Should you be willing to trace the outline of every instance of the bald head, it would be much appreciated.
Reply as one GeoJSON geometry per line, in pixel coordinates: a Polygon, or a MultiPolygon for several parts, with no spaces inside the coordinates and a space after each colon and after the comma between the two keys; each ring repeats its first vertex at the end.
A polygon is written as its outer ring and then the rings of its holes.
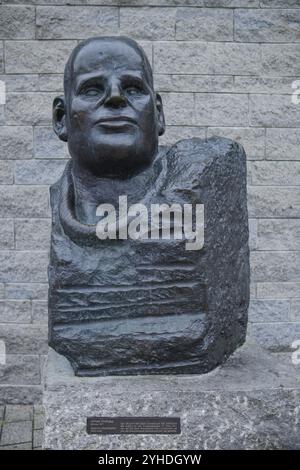
{"type": "Polygon", "coordinates": [[[163,134],[165,127],[161,97],[153,90],[153,80],[151,67],[143,49],[133,39],[122,37],[95,37],[80,43],[72,52],[65,67],[64,82],[65,96],[54,99],[53,117],[54,129],[59,138],[68,142],[70,154],[77,164],[100,176],[121,175],[128,175],[136,171],[140,171],[153,161],[158,149],[158,136],[163,134]]]}
{"type": "Polygon", "coordinates": [[[80,62],[80,58],[94,51],[95,55],[99,57],[103,56],[105,50],[113,48],[114,52],[118,49],[120,54],[126,54],[126,49],[131,49],[132,52],[137,55],[144,71],[145,77],[149,85],[153,90],[153,76],[151,66],[147,57],[143,49],[137,42],[130,38],[120,36],[112,37],[105,36],[101,37],[94,37],[83,41],[75,47],[69,57],[64,70],[64,91],[66,98],[70,89],[70,86],[74,79],[74,77],[78,72],[77,62],[80,62]],[[74,75],[74,68],[76,69],[74,75]]]}

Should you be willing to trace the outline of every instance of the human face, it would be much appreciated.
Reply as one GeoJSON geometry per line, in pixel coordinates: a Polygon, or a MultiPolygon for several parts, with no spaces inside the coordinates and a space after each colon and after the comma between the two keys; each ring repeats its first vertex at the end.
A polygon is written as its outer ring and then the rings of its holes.
{"type": "Polygon", "coordinates": [[[146,167],[151,163],[157,151],[159,132],[157,98],[147,75],[142,57],[138,49],[122,40],[102,39],[88,42],[77,54],[73,62],[72,77],[66,103],[67,109],[66,124],[70,154],[77,163],[99,176],[116,176],[125,177],[146,167]]]}

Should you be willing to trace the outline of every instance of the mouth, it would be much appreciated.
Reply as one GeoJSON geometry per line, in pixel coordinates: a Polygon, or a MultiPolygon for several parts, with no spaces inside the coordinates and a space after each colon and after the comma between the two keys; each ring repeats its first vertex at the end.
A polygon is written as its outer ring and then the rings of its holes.
{"type": "Polygon", "coordinates": [[[96,126],[100,126],[106,128],[116,129],[124,127],[132,126],[133,125],[137,125],[137,121],[132,118],[127,116],[114,116],[112,117],[104,117],[100,119],[96,122],[96,126]]]}

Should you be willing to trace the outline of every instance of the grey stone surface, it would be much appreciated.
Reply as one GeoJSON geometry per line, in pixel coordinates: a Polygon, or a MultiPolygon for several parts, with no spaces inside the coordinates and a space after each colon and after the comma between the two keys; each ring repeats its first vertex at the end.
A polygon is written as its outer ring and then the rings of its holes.
{"type": "Polygon", "coordinates": [[[195,124],[203,126],[215,126],[213,125],[231,127],[248,126],[248,96],[241,94],[231,95],[219,93],[215,94],[206,93],[204,94],[197,93],[195,96],[195,124]],[[227,111],[230,107],[230,113],[227,111]]]}
{"type": "Polygon", "coordinates": [[[14,180],[13,171],[13,162],[5,160],[6,161],[1,161],[0,159],[0,184],[12,184],[14,180]]]}
{"type": "Polygon", "coordinates": [[[37,8],[36,26],[37,36],[40,39],[85,39],[88,37],[101,35],[115,35],[118,31],[118,8],[104,7],[64,6],[42,6],[37,8]]]}
{"type": "Polygon", "coordinates": [[[42,389],[41,385],[24,385],[19,383],[16,385],[9,385],[11,384],[0,385],[0,404],[13,404],[17,405],[21,403],[22,404],[26,404],[41,403],[42,399],[42,389]]]}
{"type": "Polygon", "coordinates": [[[33,6],[22,5],[18,6],[6,5],[1,6],[0,27],[0,39],[30,39],[35,37],[35,10],[33,6]]]}
{"type": "Polygon", "coordinates": [[[7,283],[5,286],[5,298],[10,299],[29,299],[46,300],[48,293],[48,283],[24,283],[7,283]]]}
{"type": "Polygon", "coordinates": [[[7,354],[40,354],[47,353],[47,330],[46,325],[41,325],[23,324],[13,325],[8,323],[6,324],[1,324],[1,338],[5,341],[7,354]]]}
{"type": "Polygon", "coordinates": [[[280,322],[289,321],[290,304],[288,300],[278,300],[254,299],[250,302],[249,309],[249,321],[253,323],[270,322],[280,322]]]}
{"type": "Polygon", "coordinates": [[[219,43],[187,42],[183,41],[173,42],[160,42],[158,41],[154,43],[154,71],[157,73],[187,73],[191,73],[191,62],[193,65],[193,73],[206,74],[226,74],[230,75],[253,74],[260,72],[261,52],[260,47],[255,44],[219,43]]]}
{"type": "Polygon", "coordinates": [[[27,421],[31,421],[33,417],[33,409],[31,405],[6,405],[5,410],[5,422],[12,422],[27,421]]]}
{"type": "Polygon", "coordinates": [[[6,124],[13,125],[49,125],[51,122],[51,113],[52,103],[54,96],[49,93],[35,92],[33,93],[7,93],[6,100],[6,124]]]}
{"type": "Polygon", "coordinates": [[[293,367],[282,363],[261,349],[255,344],[246,344],[235,352],[224,365],[207,374],[199,376],[184,376],[80,378],[74,376],[70,365],[65,358],[50,350],[45,375],[44,403],[46,415],[44,438],[44,448],[56,449],[180,449],[293,449],[300,448],[299,427],[298,419],[300,386],[299,376],[295,375],[293,367]],[[177,416],[181,418],[182,431],[181,435],[160,436],[156,435],[125,435],[111,436],[87,435],[86,430],[86,416],[177,416]]]}
{"type": "Polygon", "coordinates": [[[31,319],[31,308],[30,301],[26,300],[0,300],[0,324],[5,322],[10,323],[30,323],[31,319]]]}
{"type": "Polygon", "coordinates": [[[297,251],[291,251],[287,252],[281,251],[256,251],[251,253],[251,272],[253,281],[262,281],[260,282],[269,281],[273,282],[276,281],[287,281],[291,280],[298,281],[300,274],[300,253],[297,251]]]}
{"type": "Polygon", "coordinates": [[[0,197],[1,201],[0,212],[0,217],[18,217],[22,218],[27,217],[46,217],[50,216],[49,197],[48,187],[44,186],[16,185],[2,185],[0,188],[0,197]]]}
{"type": "Polygon", "coordinates": [[[286,187],[274,186],[270,187],[266,186],[248,186],[248,204],[249,216],[255,218],[300,218],[300,187],[286,187]]]}
{"type": "Polygon", "coordinates": [[[14,247],[14,223],[13,219],[0,219],[0,249],[4,250],[9,249],[13,249],[14,247]]]}
{"type": "MultiPolygon", "coordinates": [[[[298,299],[296,299],[292,300],[291,304],[290,319],[289,317],[290,321],[300,322],[300,298],[298,299]]],[[[298,295],[300,296],[300,291],[298,291],[299,293],[298,295]]]]}
{"type": "Polygon", "coordinates": [[[257,248],[260,250],[288,250],[295,251],[300,250],[300,220],[298,219],[283,220],[279,219],[262,219],[258,221],[257,242],[257,248]]]}
{"type": "Polygon", "coordinates": [[[7,41],[5,47],[7,60],[6,63],[6,73],[59,73],[63,72],[65,62],[69,54],[76,44],[76,41],[7,41]]]}
{"type": "MultiPolygon", "coordinates": [[[[53,184],[61,175],[65,166],[66,162],[65,160],[52,159],[50,160],[23,160],[15,162],[15,169],[14,173],[15,177],[15,184],[38,184],[40,185],[53,184]]],[[[0,170],[0,178],[1,176],[1,168],[0,170]]]]}
{"type": "Polygon", "coordinates": [[[32,158],[33,150],[33,132],[32,127],[28,126],[0,126],[0,158],[12,160],[17,159],[26,159],[32,158]]]}
{"type": "Polygon", "coordinates": [[[254,94],[250,96],[250,120],[251,126],[278,127],[300,127],[300,107],[292,103],[291,98],[285,95],[258,95],[254,94]]]}
{"type": "Polygon", "coordinates": [[[290,299],[299,297],[300,289],[300,282],[260,282],[257,287],[257,294],[259,298],[278,299],[276,298],[290,299]]]}
{"type": "Polygon", "coordinates": [[[46,301],[39,301],[37,300],[32,302],[32,319],[33,323],[42,323],[47,324],[48,320],[48,302],[46,301]]]}
{"type": "Polygon", "coordinates": [[[283,162],[279,161],[274,162],[268,161],[262,162],[251,162],[251,179],[253,185],[280,186],[300,186],[300,162],[296,161],[290,161],[292,162],[284,161],[283,162]]]}
{"type": "Polygon", "coordinates": [[[34,130],[34,154],[35,158],[48,158],[46,159],[55,158],[55,159],[62,158],[68,158],[69,156],[67,147],[66,143],[59,140],[55,134],[52,127],[42,126],[37,126],[34,130]]]}
{"type": "Polygon", "coordinates": [[[233,40],[233,12],[230,10],[225,10],[214,8],[179,8],[176,14],[176,40],[182,40],[217,41],[229,41],[233,40]]]}
{"type": "Polygon", "coordinates": [[[4,251],[0,252],[0,282],[22,283],[23,282],[36,282],[40,283],[47,282],[47,273],[48,253],[45,251],[14,251],[4,251]]]}
{"type": "Polygon", "coordinates": [[[261,49],[262,56],[262,60],[261,71],[263,75],[278,76],[289,76],[287,75],[295,76],[299,75],[300,71],[300,66],[299,61],[300,55],[299,46],[296,44],[262,44],[261,49]]]}
{"type": "Polygon", "coordinates": [[[277,129],[267,128],[266,131],[266,158],[269,160],[300,160],[300,137],[298,129],[288,128],[275,128],[277,129]]]}
{"type": "Polygon", "coordinates": [[[48,250],[50,241],[51,219],[33,219],[15,219],[15,241],[17,250],[48,250]]]}
{"type": "Polygon", "coordinates": [[[21,422],[4,423],[2,430],[1,441],[2,445],[8,445],[13,444],[16,442],[20,443],[24,443],[31,442],[32,438],[32,425],[31,421],[19,421],[21,422]]]}
{"type": "Polygon", "coordinates": [[[120,32],[122,35],[131,37],[137,39],[160,40],[171,40],[175,38],[175,22],[176,10],[173,8],[164,8],[164,9],[152,7],[150,8],[120,8],[120,32]]]}
{"type": "Polygon", "coordinates": [[[235,41],[248,42],[281,42],[285,43],[292,42],[300,42],[299,31],[300,13],[299,9],[276,10],[248,9],[236,9],[234,12],[235,36],[235,41]]]}
{"type": "MultiPolygon", "coordinates": [[[[249,334],[257,343],[273,352],[288,352],[292,351],[292,343],[300,338],[300,324],[295,322],[290,323],[286,322],[271,323],[265,322],[267,323],[249,323],[249,334]]],[[[299,373],[297,375],[299,378],[299,373]]]]}
{"type": "MultiPolygon", "coordinates": [[[[28,385],[32,384],[35,385],[39,385],[41,377],[40,370],[40,359],[38,355],[18,354],[6,354],[6,363],[0,366],[0,384],[20,385],[18,384],[28,385]]],[[[0,391],[1,394],[1,388],[0,391]]]]}

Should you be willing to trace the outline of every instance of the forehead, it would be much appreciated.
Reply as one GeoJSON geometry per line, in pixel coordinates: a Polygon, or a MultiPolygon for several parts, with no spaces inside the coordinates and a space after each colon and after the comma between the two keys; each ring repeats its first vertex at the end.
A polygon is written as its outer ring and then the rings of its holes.
{"type": "Polygon", "coordinates": [[[102,72],[114,70],[128,71],[130,70],[139,71],[143,74],[145,74],[145,66],[143,58],[139,50],[130,45],[120,41],[107,42],[103,41],[94,41],[85,45],[77,54],[73,61],[72,71],[72,75],[77,77],[77,76],[97,71],[102,72]]]}

